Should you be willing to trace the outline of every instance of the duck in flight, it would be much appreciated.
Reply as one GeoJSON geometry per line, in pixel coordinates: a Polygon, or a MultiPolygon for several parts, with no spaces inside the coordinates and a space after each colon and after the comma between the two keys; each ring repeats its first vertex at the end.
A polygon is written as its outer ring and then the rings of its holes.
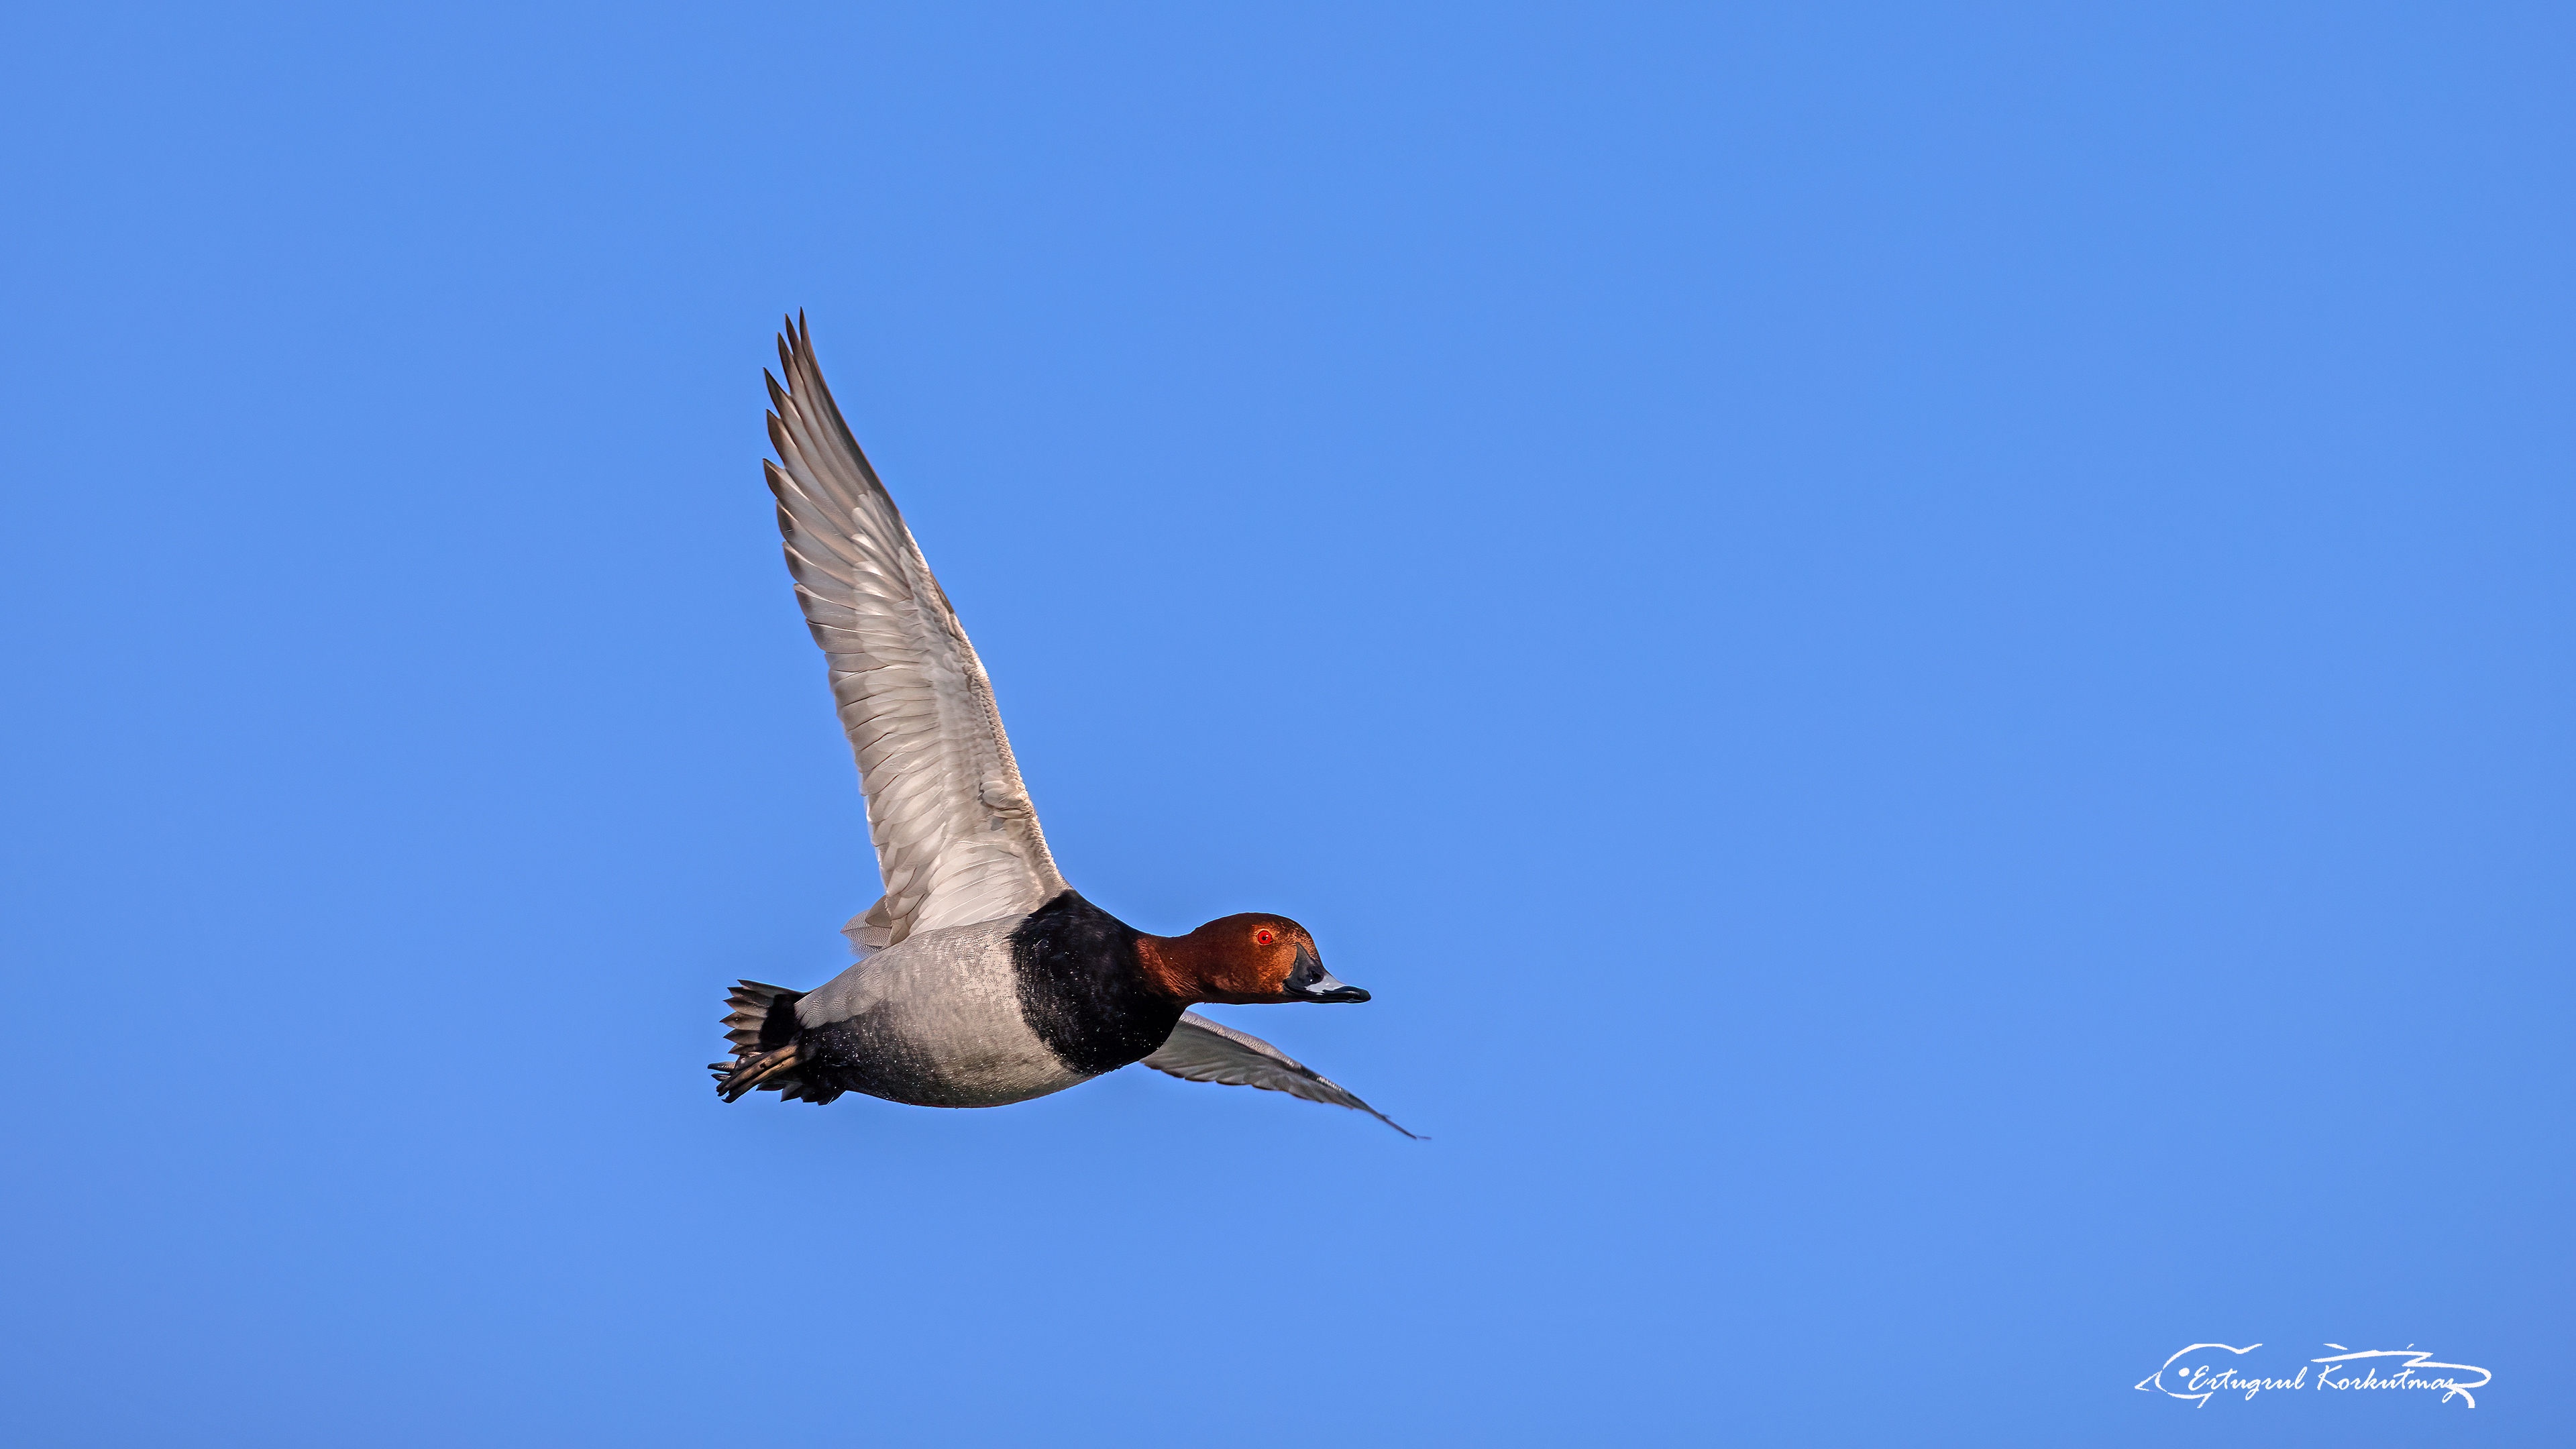
{"type": "Polygon", "coordinates": [[[1188,1011],[1191,1004],[1356,1003],[1370,995],[1329,975],[1310,932],[1287,917],[1259,912],[1224,917],[1172,938],[1140,932],[1080,896],[1057,871],[1018,771],[983,667],[905,522],[832,400],[801,315],[778,338],[784,383],[768,376],[775,463],[765,463],[798,600],[824,654],[840,719],[856,756],[885,894],[844,928],[857,963],[811,992],[743,980],[728,998],[731,1059],[709,1066],[727,1103],[756,1090],[821,1104],[853,1091],[911,1105],[989,1108],[1046,1096],[1137,1061],[1185,1080],[1252,1086],[1367,1112],[1405,1132],[1358,1097],[1261,1040],[1188,1011]]]}

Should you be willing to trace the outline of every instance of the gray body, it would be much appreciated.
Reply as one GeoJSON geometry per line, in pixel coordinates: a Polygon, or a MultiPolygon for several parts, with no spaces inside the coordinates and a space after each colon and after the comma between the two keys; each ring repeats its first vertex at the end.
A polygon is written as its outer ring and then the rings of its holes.
{"type": "Polygon", "coordinates": [[[893,1100],[926,1106],[975,1107],[1006,1105],[1057,1092],[1091,1079],[1053,1052],[1027,1022],[1008,936],[1025,917],[1016,917],[920,932],[861,961],[795,1003],[794,1012],[834,1065],[866,1077],[862,1091],[893,1100]]]}

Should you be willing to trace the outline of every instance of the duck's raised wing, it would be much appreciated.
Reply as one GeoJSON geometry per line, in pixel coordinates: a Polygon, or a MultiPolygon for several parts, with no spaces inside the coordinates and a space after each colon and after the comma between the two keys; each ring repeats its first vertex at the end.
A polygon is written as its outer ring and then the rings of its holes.
{"type": "Polygon", "coordinates": [[[1192,1012],[1185,1012],[1164,1045],[1143,1059],[1143,1065],[1186,1080],[1248,1086],[1282,1092],[1311,1101],[1367,1112],[1409,1138],[1416,1137],[1355,1095],[1257,1037],[1227,1027],[1192,1012]]]}
{"type": "Polygon", "coordinates": [[[856,441],[827,388],[801,315],[778,338],[784,384],[769,376],[769,430],[779,461],[763,465],[777,503],[786,561],[811,632],[827,657],[830,683],[859,768],[885,895],[843,929],[861,957],[921,931],[1027,913],[1067,888],[1051,858],[1003,729],[986,672],[898,510],[856,441]]]}

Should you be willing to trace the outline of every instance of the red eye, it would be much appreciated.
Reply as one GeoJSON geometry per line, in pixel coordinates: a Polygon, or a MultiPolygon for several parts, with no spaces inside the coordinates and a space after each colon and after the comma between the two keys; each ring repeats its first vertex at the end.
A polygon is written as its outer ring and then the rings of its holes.
{"type": "Polygon", "coordinates": [[[1272,944],[1276,938],[1274,932],[1265,928],[1256,931],[1254,937],[1257,944],[1264,945],[1272,944]]]}

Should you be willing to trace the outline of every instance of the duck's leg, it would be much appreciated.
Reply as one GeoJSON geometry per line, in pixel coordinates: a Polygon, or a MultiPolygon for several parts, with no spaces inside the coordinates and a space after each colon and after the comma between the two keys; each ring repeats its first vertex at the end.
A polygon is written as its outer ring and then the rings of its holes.
{"type": "MultiPolygon", "coordinates": [[[[728,1102],[734,1101],[767,1081],[784,1075],[792,1076],[801,1059],[799,1044],[791,1044],[751,1059],[741,1061],[725,1074],[718,1084],[718,1092],[728,1102]]],[[[724,1064],[710,1064],[710,1070],[719,1070],[724,1064]]]]}

